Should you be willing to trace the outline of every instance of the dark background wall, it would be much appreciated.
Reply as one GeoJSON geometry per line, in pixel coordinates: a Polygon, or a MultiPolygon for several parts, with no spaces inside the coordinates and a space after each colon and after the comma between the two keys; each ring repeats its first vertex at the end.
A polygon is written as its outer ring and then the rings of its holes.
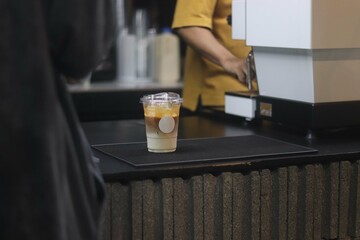
{"type": "Polygon", "coordinates": [[[155,27],[159,30],[164,27],[170,27],[172,22],[173,16],[174,11],[176,3],[176,0],[128,0],[130,5],[131,3],[133,9],[143,8],[147,9],[149,11],[150,19],[153,25],[153,27],[155,27]]]}

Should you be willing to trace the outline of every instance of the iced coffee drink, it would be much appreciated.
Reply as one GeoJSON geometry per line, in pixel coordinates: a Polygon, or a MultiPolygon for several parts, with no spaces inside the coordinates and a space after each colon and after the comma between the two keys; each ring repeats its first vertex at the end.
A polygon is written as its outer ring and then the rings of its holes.
{"type": "Polygon", "coordinates": [[[171,93],[160,93],[151,95],[147,95],[140,99],[143,104],[146,129],[147,143],[148,151],[153,152],[175,152],[177,145],[177,138],[179,118],[179,112],[182,100],[178,94],[169,92],[171,93]]]}

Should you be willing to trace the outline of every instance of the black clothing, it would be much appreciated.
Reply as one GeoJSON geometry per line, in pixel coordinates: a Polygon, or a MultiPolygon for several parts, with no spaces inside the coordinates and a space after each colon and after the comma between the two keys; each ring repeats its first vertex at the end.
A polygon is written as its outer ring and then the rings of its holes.
{"type": "Polygon", "coordinates": [[[57,240],[98,239],[101,213],[104,194],[102,179],[78,120],[64,81],[61,75],[77,78],[83,77],[93,70],[108,51],[113,40],[114,26],[113,3],[109,0],[0,0],[0,240],[12,239],[57,240]]]}

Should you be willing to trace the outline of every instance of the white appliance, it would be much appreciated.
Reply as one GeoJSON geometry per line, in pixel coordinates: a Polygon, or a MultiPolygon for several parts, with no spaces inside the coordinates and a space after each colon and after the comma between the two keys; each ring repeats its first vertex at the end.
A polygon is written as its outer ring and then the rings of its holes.
{"type": "MultiPolygon", "coordinates": [[[[268,119],[290,125],[295,125],[312,129],[360,125],[360,1],[356,0],[339,1],[334,0],[233,0],[232,18],[233,38],[246,40],[246,44],[253,47],[259,91],[259,96],[256,100],[256,117],[268,119]]],[[[234,114],[234,111],[228,108],[229,113],[234,114]]],[[[232,93],[225,95],[233,97],[232,93]]]]}

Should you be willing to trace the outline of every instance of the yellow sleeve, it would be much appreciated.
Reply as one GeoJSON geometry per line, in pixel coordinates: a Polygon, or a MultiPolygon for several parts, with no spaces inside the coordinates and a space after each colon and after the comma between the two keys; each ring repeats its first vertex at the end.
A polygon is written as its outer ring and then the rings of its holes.
{"type": "Polygon", "coordinates": [[[216,6],[217,0],[177,0],[172,26],[172,28],[177,28],[189,26],[199,26],[208,28],[212,30],[213,24],[212,17],[216,6]]]}

